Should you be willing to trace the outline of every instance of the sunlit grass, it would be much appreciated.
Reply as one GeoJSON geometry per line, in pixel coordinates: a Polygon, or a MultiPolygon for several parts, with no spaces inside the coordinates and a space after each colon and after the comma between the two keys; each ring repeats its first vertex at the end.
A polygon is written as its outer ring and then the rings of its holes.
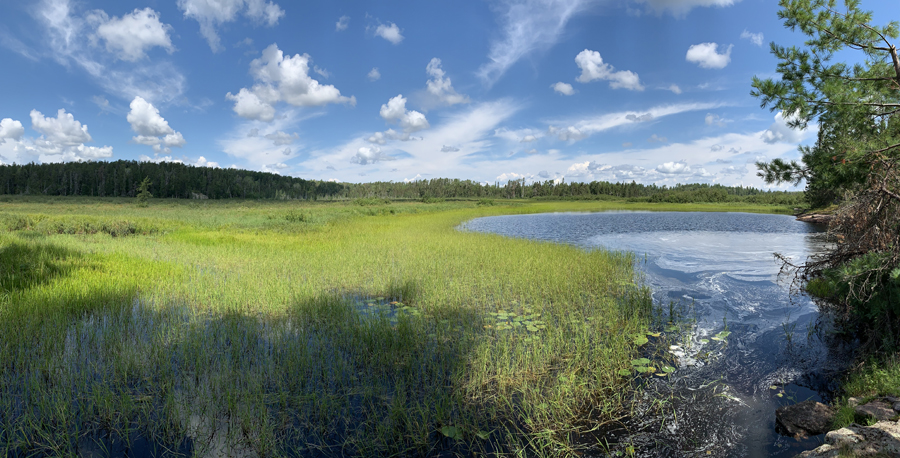
{"type": "MultiPolygon", "coordinates": [[[[458,231],[460,222],[484,215],[549,211],[592,211],[616,207],[610,202],[507,202],[478,206],[476,202],[299,204],[290,202],[229,201],[225,202],[155,201],[142,209],[123,199],[6,198],[0,215],[0,321],[0,454],[77,455],[91,449],[107,454],[143,442],[157,452],[216,456],[229,449],[247,456],[299,455],[418,456],[444,450],[558,456],[579,447],[567,437],[615,417],[628,397],[628,378],[618,374],[637,356],[633,337],[646,327],[650,305],[649,292],[635,283],[632,255],[458,231]],[[137,228],[123,232],[102,228],[137,228]]],[[[687,210],[761,211],[761,207],[697,205],[678,207],[687,210]]],[[[619,204],[626,209],[672,209],[672,205],[619,204]]]]}

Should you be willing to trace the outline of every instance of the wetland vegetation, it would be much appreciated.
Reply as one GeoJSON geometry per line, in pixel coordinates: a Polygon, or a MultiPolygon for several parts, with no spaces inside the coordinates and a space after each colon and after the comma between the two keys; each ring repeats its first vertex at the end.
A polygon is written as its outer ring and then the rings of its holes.
{"type": "MultiPolygon", "coordinates": [[[[661,208],[650,203],[504,201],[494,206],[477,201],[418,203],[352,200],[327,204],[291,201],[200,201],[151,199],[147,208],[136,205],[133,199],[5,196],[0,215],[0,451],[8,456],[150,453],[212,456],[226,449],[243,456],[436,455],[442,451],[520,453],[554,456],[574,452],[578,445],[569,438],[616,418],[627,404],[634,366],[649,322],[651,299],[634,272],[634,255],[458,231],[457,225],[474,217],[514,213],[661,208]]],[[[786,211],[784,207],[696,204],[682,209],[786,211]]]]}

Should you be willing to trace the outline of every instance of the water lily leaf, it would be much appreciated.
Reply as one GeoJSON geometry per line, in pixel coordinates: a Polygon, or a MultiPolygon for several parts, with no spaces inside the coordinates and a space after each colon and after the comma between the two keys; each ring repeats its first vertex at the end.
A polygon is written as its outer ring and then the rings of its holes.
{"type": "Polygon", "coordinates": [[[641,359],[636,359],[631,361],[632,366],[645,366],[649,364],[650,360],[646,358],[639,358],[641,359]]]}
{"type": "Polygon", "coordinates": [[[618,371],[618,373],[619,375],[624,377],[625,376],[629,376],[631,373],[632,372],[626,369],[622,369],[618,371]]]}
{"type": "Polygon", "coordinates": [[[674,372],[676,369],[674,367],[668,366],[663,366],[662,369],[664,372],[669,373],[674,372]]]}
{"type": "Polygon", "coordinates": [[[775,385],[773,385],[768,388],[772,390],[776,390],[779,388],[775,385]]]}
{"type": "Polygon", "coordinates": [[[445,426],[441,428],[441,433],[445,436],[452,439],[461,439],[461,433],[457,427],[453,426],[445,426]]]}
{"type": "Polygon", "coordinates": [[[653,332],[647,331],[646,334],[648,336],[656,337],[660,337],[661,333],[657,332],[653,332]]]}
{"type": "Polygon", "coordinates": [[[654,375],[661,377],[664,377],[669,375],[669,373],[661,372],[663,373],[655,373],[654,375]]]}
{"type": "Polygon", "coordinates": [[[781,397],[783,397],[783,393],[777,393],[776,396],[780,398],[781,397]]]}
{"type": "Polygon", "coordinates": [[[633,341],[635,345],[640,346],[641,346],[649,342],[649,339],[643,335],[635,337],[633,341]]]}
{"type": "Polygon", "coordinates": [[[635,367],[635,369],[637,372],[645,373],[652,372],[651,368],[644,366],[639,366],[635,367]]]}

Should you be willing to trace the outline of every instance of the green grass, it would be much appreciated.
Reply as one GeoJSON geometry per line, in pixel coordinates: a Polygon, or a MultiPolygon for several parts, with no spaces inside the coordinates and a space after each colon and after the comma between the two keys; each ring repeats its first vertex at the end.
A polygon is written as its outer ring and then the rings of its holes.
{"type": "MultiPolygon", "coordinates": [[[[144,209],[124,199],[4,197],[0,220],[0,454],[75,456],[87,449],[144,439],[172,451],[188,442],[197,456],[238,448],[260,456],[418,456],[438,452],[567,455],[579,447],[568,437],[615,418],[629,399],[630,376],[618,375],[638,355],[634,337],[646,329],[651,305],[648,290],[634,283],[633,255],[457,231],[456,226],[471,218],[496,214],[613,209],[673,209],[672,205],[595,202],[530,203],[526,201],[398,203],[352,201],[328,204],[257,201],[153,201],[144,209]]],[[[676,207],[692,211],[773,211],[773,207],[701,204],[676,207]]]]}

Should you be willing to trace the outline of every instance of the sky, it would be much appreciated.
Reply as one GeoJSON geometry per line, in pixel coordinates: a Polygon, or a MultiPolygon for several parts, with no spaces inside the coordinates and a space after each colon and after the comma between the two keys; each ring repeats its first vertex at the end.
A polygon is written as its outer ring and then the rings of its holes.
{"type": "MultiPolygon", "coordinates": [[[[755,160],[799,159],[798,146],[815,142],[816,123],[799,132],[785,125],[786,114],[765,110],[751,94],[751,77],[778,77],[768,43],[800,45],[804,37],[783,27],[774,0],[430,0],[289,2],[282,0],[45,0],[0,3],[0,163],[100,160],[178,161],[192,165],[260,170],[309,179],[349,182],[406,181],[444,177],[491,183],[513,180],[622,181],[650,184],[711,183],[769,188],[756,175],[755,160]]],[[[900,9],[895,0],[865,1],[861,7],[874,11],[877,24],[897,19],[900,9]]]]}

